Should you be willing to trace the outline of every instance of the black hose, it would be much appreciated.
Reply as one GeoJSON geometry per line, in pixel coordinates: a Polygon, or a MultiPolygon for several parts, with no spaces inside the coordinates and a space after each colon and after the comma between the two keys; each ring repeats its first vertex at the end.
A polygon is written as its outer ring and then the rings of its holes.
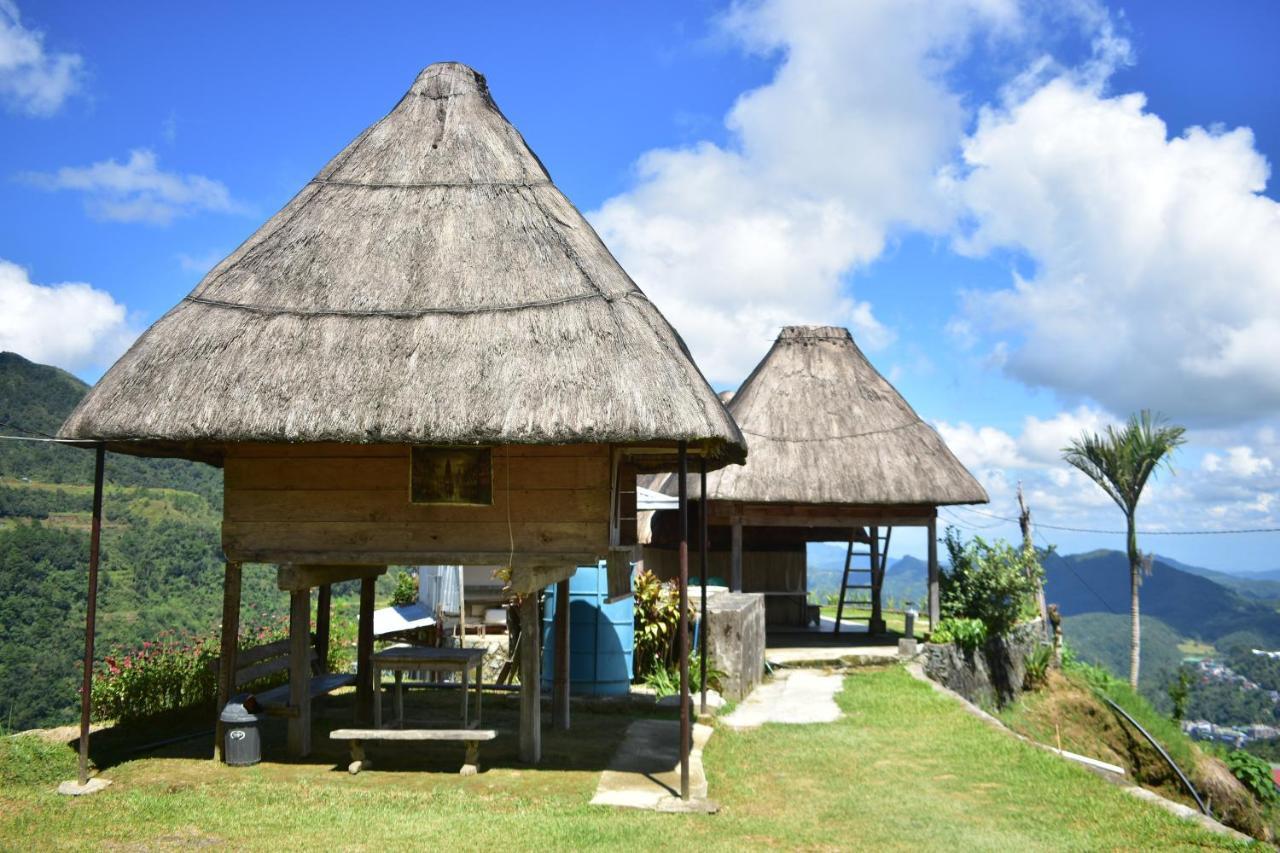
{"type": "Polygon", "coordinates": [[[1156,740],[1127,712],[1116,703],[1108,697],[1099,693],[1100,697],[1114,710],[1121,714],[1126,720],[1140,732],[1175,772],[1187,790],[1196,802],[1203,814],[1211,818],[1213,817],[1212,813],[1201,799],[1198,793],[1186,775],[1156,740]]]}

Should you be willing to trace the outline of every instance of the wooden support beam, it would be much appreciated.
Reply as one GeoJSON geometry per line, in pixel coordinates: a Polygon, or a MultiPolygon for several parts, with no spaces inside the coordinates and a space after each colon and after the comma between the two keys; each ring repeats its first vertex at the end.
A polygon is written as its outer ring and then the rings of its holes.
{"type": "Polygon", "coordinates": [[[96,446],[94,484],[92,506],[84,655],[82,675],[81,715],[79,740],[78,775],[79,783],[83,788],[88,782],[89,741],[91,713],[92,678],[95,654],[96,616],[99,565],[105,455],[105,446],[100,444],[96,446]]]}
{"type": "Polygon", "coordinates": [[[870,578],[871,588],[871,613],[868,630],[871,635],[881,635],[887,630],[882,614],[882,596],[883,574],[881,562],[879,527],[872,526],[869,530],[871,571],[870,578]]]}
{"type": "Polygon", "coordinates": [[[936,520],[930,520],[927,533],[928,541],[928,613],[931,632],[937,629],[940,619],[940,599],[936,520]]]}
{"type": "Polygon", "coordinates": [[[357,579],[374,578],[385,573],[387,568],[385,565],[325,565],[286,563],[277,567],[277,586],[283,591],[294,591],[326,586],[333,583],[357,579]]]}
{"type": "Polygon", "coordinates": [[[228,700],[232,697],[236,689],[235,676],[237,665],[239,624],[242,583],[242,564],[232,562],[226,564],[224,574],[224,588],[221,633],[220,659],[218,674],[218,697],[215,712],[215,760],[225,760],[224,726],[221,720],[221,713],[228,700]]]}
{"type": "Polygon", "coordinates": [[[297,710],[297,716],[288,719],[288,752],[295,757],[307,757],[311,751],[310,673],[310,594],[308,590],[298,590],[290,594],[290,648],[289,707],[297,710]]]}
{"type": "Polygon", "coordinates": [[[678,447],[678,476],[679,480],[678,509],[680,520],[678,602],[679,612],[678,640],[679,646],[680,707],[680,799],[687,801],[690,797],[690,780],[689,755],[691,740],[689,674],[688,566],[688,496],[687,492],[688,470],[687,445],[682,440],[678,447]]]}
{"type": "Polygon", "coordinates": [[[521,761],[530,764],[539,764],[541,759],[541,717],[540,662],[541,656],[538,593],[531,593],[524,596],[519,606],[521,638],[520,643],[520,719],[519,754],[521,761]]]}
{"type": "Polygon", "coordinates": [[[358,723],[363,724],[371,723],[373,708],[373,691],[379,687],[373,683],[371,660],[373,649],[373,618],[376,580],[372,578],[365,578],[361,580],[357,636],[357,670],[355,718],[358,723]]]}
{"type": "Polygon", "coordinates": [[[328,663],[330,644],[331,622],[331,586],[326,584],[319,587],[318,593],[315,624],[317,661],[320,671],[327,673],[329,669],[328,663]]]}
{"type": "Polygon", "coordinates": [[[712,500],[710,508],[710,524],[715,525],[727,525],[739,517],[747,527],[783,526],[788,527],[831,527],[841,529],[871,525],[888,526],[925,526],[930,518],[936,518],[937,507],[925,505],[828,505],[743,503],[712,500]]]}
{"type": "Polygon", "coordinates": [[[558,583],[556,589],[556,608],[554,620],[555,640],[555,659],[552,715],[554,724],[560,730],[570,730],[570,581],[566,579],[558,583]]]}
{"type": "Polygon", "coordinates": [[[743,526],[740,518],[735,518],[732,523],[731,534],[730,587],[732,592],[741,592],[743,588],[742,561],[743,545],[743,526]]]}

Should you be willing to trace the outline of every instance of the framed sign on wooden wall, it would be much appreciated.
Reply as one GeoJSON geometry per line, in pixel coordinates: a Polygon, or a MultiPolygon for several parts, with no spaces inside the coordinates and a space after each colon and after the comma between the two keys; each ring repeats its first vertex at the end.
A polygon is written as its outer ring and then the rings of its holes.
{"type": "Polygon", "coordinates": [[[492,491],[492,456],[490,447],[416,446],[411,448],[411,478],[410,501],[419,504],[489,506],[493,504],[492,491]]]}

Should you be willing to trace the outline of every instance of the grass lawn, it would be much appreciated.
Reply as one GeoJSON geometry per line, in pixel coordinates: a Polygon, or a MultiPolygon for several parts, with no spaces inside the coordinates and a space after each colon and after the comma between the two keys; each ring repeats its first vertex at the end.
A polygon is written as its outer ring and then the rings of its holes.
{"type": "MultiPolygon", "coordinates": [[[[900,634],[905,633],[905,617],[903,613],[884,610],[882,614],[888,631],[900,634]]],[[[870,608],[846,608],[844,615],[844,620],[865,623],[870,617],[870,608]]],[[[929,631],[928,613],[922,613],[917,615],[915,623],[915,635],[919,637],[929,631]]],[[[837,612],[837,605],[822,605],[821,612],[824,617],[835,619],[837,612]]]]}
{"type": "MultiPolygon", "coordinates": [[[[33,775],[67,774],[73,765],[71,751],[60,745],[53,770],[34,760],[23,779],[4,763],[14,750],[0,751],[0,847],[27,850],[37,838],[41,846],[76,848],[114,843],[152,847],[223,842],[232,848],[305,849],[426,846],[471,849],[555,849],[574,848],[729,850],[764,847],[791,849],[1079,849],[1227,847],[1223,840],[1129,796],[1083,770],[992,730],[896,667],[850,674],[839,699],[846,716],[834,724],[716,732],[704,754],[712,798],[722,806],[718,815],[672,815],[592,807],[587,802],[628,718],[620,713],[576,713],[572,734],[544,733],[545,766],[526,768],[514,761],[515,737],[505,734],[482,754],[483,773],[467,779],[454,775],[462,752],[441,746],[374,750],[375,769],[354,777],[346,774],[344,752],[317,738],[317,757],[299,765],[274,761],[243,769],[215,766],[192,744],[128,761],[118,742],[114,761],[101,746],[112,789],[81,800],[59,797],[33,775]]],[[[514,720],[514,704],[486,700],[485,719],[506,730],[514,720]]],[[[350,708],[337,696],[320,728],[340,723],[350,708]]],[[[270,740],[267,757],[278,758],[277,740],[270,740]]]]}

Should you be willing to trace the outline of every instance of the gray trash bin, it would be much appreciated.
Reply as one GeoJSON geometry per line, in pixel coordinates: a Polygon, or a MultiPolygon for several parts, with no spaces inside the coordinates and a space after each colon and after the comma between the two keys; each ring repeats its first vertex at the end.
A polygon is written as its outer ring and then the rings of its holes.
{"type": "Polygon", "coordinates": [[[250,698],[247,694],[238,696],[227,703],[219,717],[224,726],[224,760],[226,764],[236,766],[248,766],[261,762],[261,745],[259,725],[266,715],[252,713],[245,708],[245,702],[250,698]]]}

